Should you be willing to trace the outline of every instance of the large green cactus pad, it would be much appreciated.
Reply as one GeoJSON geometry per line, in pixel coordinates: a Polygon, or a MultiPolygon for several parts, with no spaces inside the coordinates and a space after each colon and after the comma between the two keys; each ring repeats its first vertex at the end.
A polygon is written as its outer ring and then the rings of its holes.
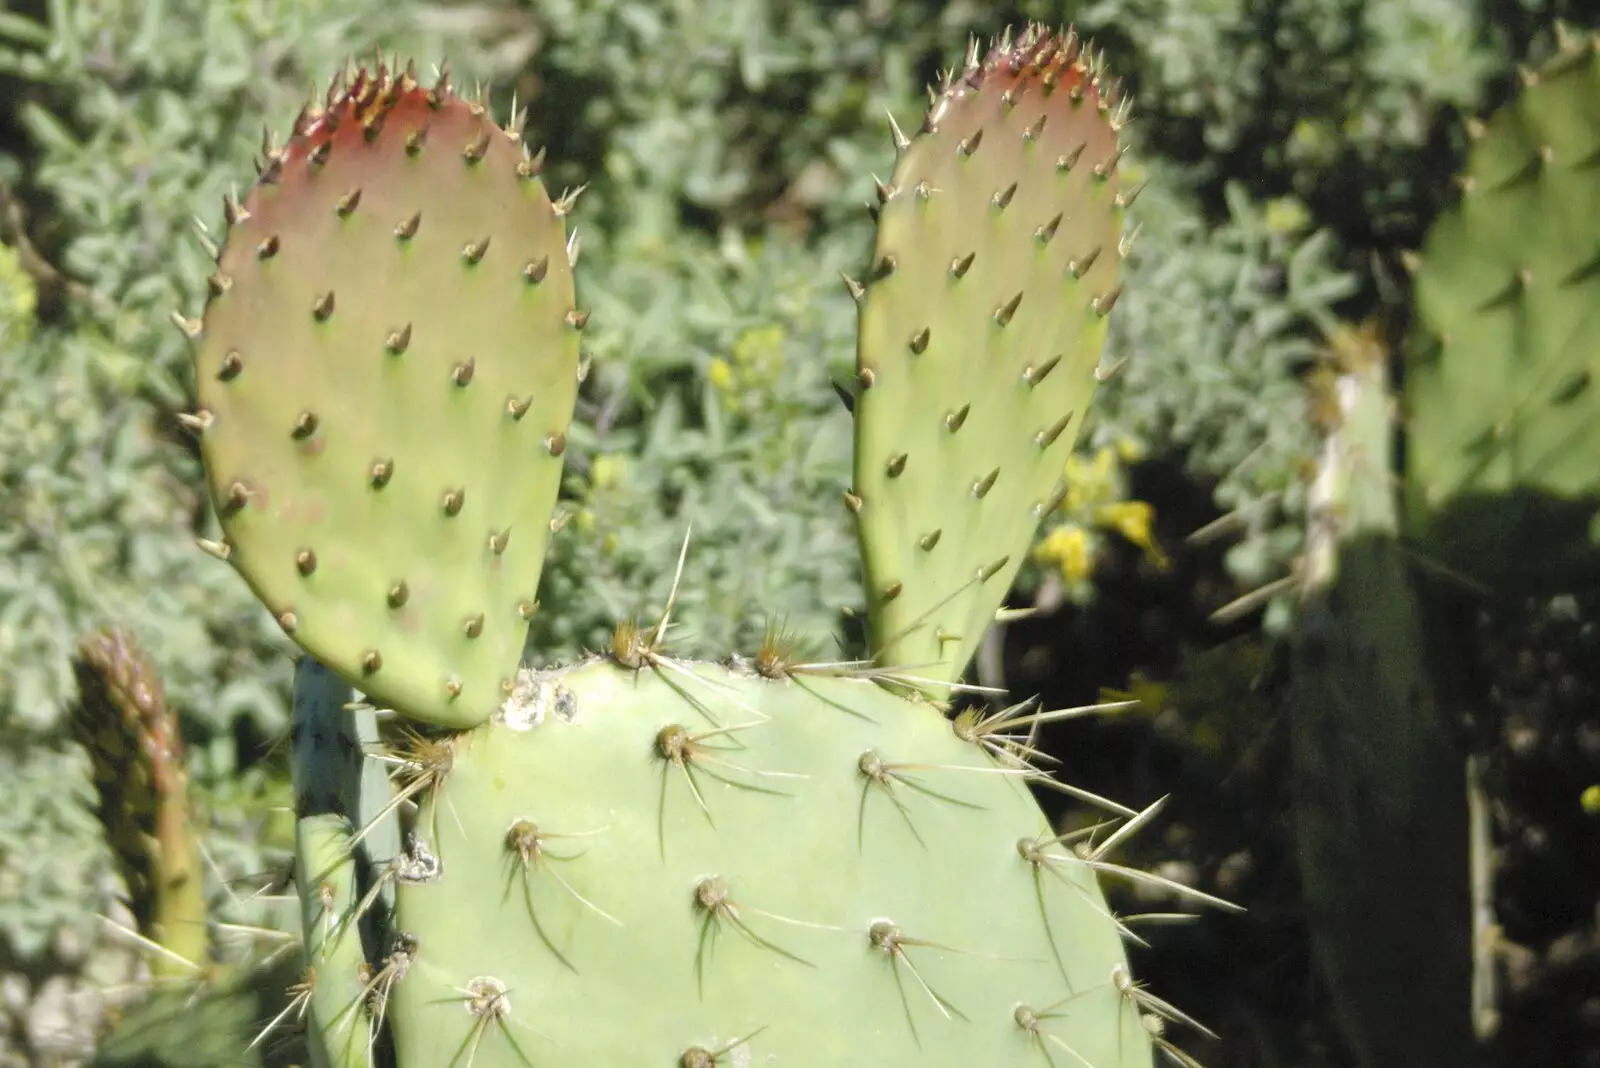
{"type": "Polygon", "coordinates": [[[261,178],[231,216],[204,319],[193,324],[200,430],[209,483],[227,537],[221,551],[302,647],[377,699],[422,720],[463,726],[487,719],[517,667],[540,576],[577,384],[579,327],[561,206],[552,204],[516,135],[497,126],[481,105],[382,68],[355,73],[330,92],[326,106],[303,112],[286,147],[269,152],[261,178]]]}
{"type": "Polygon", "coordinates": [[[1559,588],[1600,576],[1600,339],[1600,69],[1595,38],[1564,41],[1560,53],[1540,70],[1527,72],[1519,95],[1483,124],[1476,124],[1460,202],[1439,220],[1428,236],[1416,272],[1416,326],[1404,387],[1408,414],[1408,523],[1430,556],[1483,582],[1559,588]]]}
{"type": "Polygon", "coordinates": [[[899,153],[892,175],[882,187],[873,267],[860,297],[854,488],[847,501],[858,514],[875,651],[885,662],[918,665],[919,674],[944,681],[960,677],[997,610],[1043,517],[1058,502],[1063,471],[1093,396],[1109,311],[1115,302],[1124,198],[1117,193],[1119,147],[1115,94],[1070,30],[1059,36],[1034,25],[1014,43],[1002,42],[947,81],[915,137],[896,136],[899,153]]]}
{"type": "Polygon", "coordinates": [[[430,788],[416,822],[418,836],[437,857],[437,878],[399,885],[397,923],[412,950],[386,1004],[401,1064],[521,1068],[549,1063],[624,1068],[745,1064],[987,1066],[1086,1063],[1102,1068],[1150,1065],[1150,1041],[1126,992],[1124,950],[1090,865],[1059,843],[1014,766],[998,763],[932,705],[900,699],[869,681],[831,677],[766,678],[752,670],[702,664],[638,671],[601,661],[522,677],[517,696],[492,723],[452,739],[447,763],[430,742],[430,788]]]}

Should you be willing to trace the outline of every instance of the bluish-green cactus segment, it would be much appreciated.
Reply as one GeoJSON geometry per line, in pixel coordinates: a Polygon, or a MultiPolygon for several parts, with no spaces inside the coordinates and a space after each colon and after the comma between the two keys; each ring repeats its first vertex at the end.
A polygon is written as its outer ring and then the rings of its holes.
{"type": "Polygon", "coordinates": [[[579,328],[561,204],[552,204],[526,151],[477,104],[382,68],[357,73],[321,107],[304,114],[240,206],[229,205],[230,224],[202,322],[183,324],[194,334],[198,409],[191,422],[200,432],[208,480],[227,540],[221,549],[296,642],[383,705],[403,708],[415,719],[456,728],[484,721],[501,700],[519,662],[534,606],[577,386],[579,328]]]}
{"type": "Polygon", "coordinates": [[[472,1062],[479,1068],[578,1063],[595,1068],[728,1064],[1019,1066],[1077,1063],[1116,1068],[1150,1065],[1150,1042],[1113,978],[1127,959],[1091,868],[1054,835],[1014,768],[1004,770],[927,702],[902,699],[867,681],[832,677],[764,678],[749,671],[699,663],[682,672],[631,671],[604,661],[524,677],[518,696],[495,722],[455,738],[452,768],[416,817],[441,861],[437,878],[399,886],[396,922],[417,939],[409,970],[387,1002],[402,1067],[472,1062]],[[1024,856],[1027,840],[1049,861],[1024,856]]]}
{"type": "Polygon", "coordinates": [[[358,917],[366,959],[380,960],[389,940],[388,921],[393,909],[395,872],[403,858],[398,814],[378,727],[376,711],[369,705],[355,700],[356,695],[344,679],[307,654],[297,662],[294,680],[290,757],[297,818],[335,814],[360,829],[359,839],[350,843],[358,893],[369,900],[358,917]]]}
{"type": "Polygon", "coordinates": [[[295,665],[290,733],[290,773],[295,792],[297,816],[334,813],[359,821],[360,785],[366,760],[365,745],[378,743],[375,716],[371,709],[356,702],[356,694],[347,681],[311,656],[302,656],[295,665]],[[363,737],[363,726],[370,737],[363,737]]]}
{"type": "Polygon", "coordinates": [[[882,186],[873,265],[860,300],[854,484],[849,503],[858,513],[875,652],[883,662],[916,666],[916,674],[944,682],[960,677],[1000,604],[1044,515],[1058,503],[1064,466],[1085,421],[1117,285],[1123,210],[1118,195],[1116,94],[1072,32],[1056,35],[1038,26],[972,60],[937,94],[920,132],[901,145],[893,173],[882,186]]]}
{"type": "Polygon", "coordinates": [[[300,817],[296,827],[296,887],[301,906],[302,927],[311,993],[309,1008],[308,1044],[317,1068],[372,1068],[371,1052],[375,1038],[375,1022],[370,1010],[373,973],[364,951],[358,912],[362,899],[351,840],[355,832],[351,822],[341,815],[331,813],[300,817]]]}
{"type": "Polygon", "coordinates": [[[1600,577],[1600,63],[1596,36],[1567,40],[1552,62],[1526,74],[1519,94],[1484,123],[1475,125],[1459,203],[1439,218],[1426,239],[1416,269],[1415,326],[1404,384],[1408,416],[1407,527],[1430,557],[1481,582],[1507,587],[1561,589],[1600,577]]]}

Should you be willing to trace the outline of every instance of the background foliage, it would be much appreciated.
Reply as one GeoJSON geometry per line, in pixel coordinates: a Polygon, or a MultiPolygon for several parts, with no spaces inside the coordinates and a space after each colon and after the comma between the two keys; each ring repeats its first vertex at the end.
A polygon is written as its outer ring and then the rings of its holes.
{"type": "MultiPolygon", "coordinates": [[[[661,607],[683,537],[692,532],[679,639],[688,651],[749,646],[769,620],[782,619],[829,655],[858,594],[852,535],[837,491],[848,482],[848,422],[831,387],[851,361],[855,313],[837,274],[858,267],[870,247],[871,174],[892,161],[885,111],[912,120],[924,84],[960,56],[966,38],[1027,17],[1076,22],[1104,46],[1135,99],[1136,166],[1150,182],[1132,211],[1141,228],[1111,348],[1126,370],[1102,398],[1082,462],[1078,508],[1054,519],[1017,596],[1100,602],[1054,624],[1052,670],[1072,693],[1125,684],[1135,666],[1190,678],[1189,708],[1239,708],[1255,674],[1189,656],[1219,639],[1194,619],[1286,572],[1299,547],[1300,480],[1310,441],[1299,374],[1334,321],[1392,307],[1400,287],[1397,250],[1416,246],[1460,155],[1459,118],[1493,104],[1553,16],[1581,14],[1558,0],[1139,0],[1001,4],[956,0],[16,0],[0,9],[0,775],[0,969],[20,979],[0,1004],[0,1066],[53,1041],[36,1018],[49,979],[81,980],[113,887],[90,816],[82,756],[63,740],[71,645],[93,624],[131,625],[159,663],[183,719],[219,871],[235,878],[281,861],[270,818],[289,672],[286,643],[234,575],[193,550],[192,537],[210,533],[194,451],[173,419],[187,395],[186,355],[167,313],[198,306],[208,260],[194,227],[219,226],[221,193],[249,178],[263,119],[282,131],[314,82],[375,47],[431,65],[447,55],[457,82],[488,81],[499,110],[530,105],[529,141],[549,146],[552,187],[589,185],[579,205],[580,298],[594,310],[586,353],[593,358],[568,471],[569,523],[556,542],[530,652],[549,660],[599,645],[616,618],[661,607]],[[1222,549],[1183,550],[1190,529],[1237,509],[1239,534],[1222,549]],[[1144,660],[1090,654],[1137,613],[1144,660]]],[[[1245,713],[1184,721],[1205,752],[1248,749],[1268,727],[1245,713]]],[[[1269,1063],[1339,1063],[1337,1050],[1297,1032],[1269,1063]]],[[[1011,657],[1009,681],[1037,679],[1038,663],[1011,657]]],[[[1130,771],[1118,796],[1164,791],[1130,771]]],[[[1265,619],[1269,633],[1286,622],[1292,605],[1280,599],[1265,619]]]]}

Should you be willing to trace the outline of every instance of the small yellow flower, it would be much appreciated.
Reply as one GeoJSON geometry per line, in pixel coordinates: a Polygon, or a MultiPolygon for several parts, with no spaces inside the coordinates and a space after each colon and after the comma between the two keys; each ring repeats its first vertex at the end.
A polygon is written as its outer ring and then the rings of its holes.
{"type": "Polygon", "coordinates": [[[1309,212],[1301,202],[1291,197],[1280,197],[1269,201],[1266,206],[1265,217],[1265,226],[1269,233],[1282,236],[1289,236],[1300,232],[1310,223],[1311,219],[1309,212]]]}
{"type": "Polygon", "coordinates": [[[775,323],[745,330],[736,341],[733,350],[734,363],[743,368],[751,368],[762,378],[775,373],[782,360],[782,345],[785,338],[785,330],[775,323]]]}
{"type": "Polygon", "coordinates": [[[588,534],[593,532],[597,524],[597,519],[593,512],[585,508],[577,510],[573,520],[575,527],[580,533],[588,534]]]}
{"type": "Polygon", "coordinates": [[[1067,458],[1064,471],[1068,492],[1063,506],[1068,513],[1075,513],[1098,502],[1115,496],[1116,457],[1114,447],[1102,446],[1089,460],[1075,453],[1067,458]]]}
{"type": "Polygon", "coordinates": [[[1144,444],[1131,437],[1119,437],[1114,444],[1117,457],[1123,464],[1136,463],[1145,458],[1147,454],[1144,444]]]}
{"type": "Polygon", "coordinates": [[[1591,815],[1600,815],[1600,783],[1586,788],[1580,795],[1580,804],[1586,814],[1591,815]]]}
{"type": "Polygon", "coordinates": [[[595,458],[590,473],[591,486],[596,490],[604,490],[616,487],[625,477],[627,463],[626,457],[618,455],[602,455],[595,458]]]}
{"type": "Polygon", "coordinates": [[[601,554],[609,556],[614,554],[620,545],[620,538],[615,532],[606,534],[602,540],[600,548],[601,554]]]}
{"type": "Polygon", "coordinates": [[[1115,531],[1130,542],[1144,550],[1159,567],[1166,567],[1169,562],[1155,541],[1153,530],[1153,507],[1146,502],[1129,500],[1103,505],[1097,509],[1095,517],[1096,525],[1115,531]]]}
{"type": "Polygon", "coordinates": [[[1159,714],[1172,704],[1173,689],[1171,685],[1153,680],[1140,671],[1136,670],[1130,674],[1127,690],[1101,687],[1098,699],[1104,703],[1135,701],[1139,702],[1139,710],[1149,714],[1159,714]]]}
{"type": "Polygon", "coordinates": [[[1092,557],[1088,533],[1083,529],[1071,523],[1054,528],[1034,550],[1034,557],[1038,562],[1058,569],[1064,581],[1071,585],[1075,585],[1088,579],[1092,571],[1092,557]]]}
{"type": "Polygon", "coordinates": [[[734,374],[732,366],[727,361],[720,358],[713,358],[708,366],[707,377],[713,387],[720,392],[727,393],[734,389],[734,374]]]}

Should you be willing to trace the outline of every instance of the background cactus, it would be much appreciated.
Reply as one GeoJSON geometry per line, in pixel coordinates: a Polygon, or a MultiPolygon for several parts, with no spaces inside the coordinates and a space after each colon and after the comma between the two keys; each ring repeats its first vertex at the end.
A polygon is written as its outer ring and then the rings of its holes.
{"type": "Polygon", "coordinates": [[[1424,254],[1408,263],[1416,277],[1416,315],[1404,365],[1404,405],[1389,386],[1390,356],[1378,331],[1336,330],[1328,362],[1313,375],[1313,406],[1324,435],[1308,495],[1308,543],[1297,575],[1308,600],[1298,628],[1288,700],[1303,874],[1313,943],[1360,1064],[1376,1066],[1437,1057],[1470,1064],[1484,1054],[1477,1040],[1492,1034],[1493,936],[1484,886],[1491,863],[1486,831],[1473,829],[1468,811],[1485,806],[1481,783],[1469,780],[1464,710],[1484,704],[1481,682],[1460,656],[1463,607],[1486,588],[1577,592],[1593,582],[1597,530],[1591,383],[1600,353],[1589,289],[1600,242],[1590,207],[1599,188],[1588,165],[1600,150],[1595,73],[1600,41],[1560,29],[1555,56],[1521,73],[1521,91],[1487,121],[1468,121],[1472,149],[1459,184],[1462,199],[1429,230],[1424,254]],[[1396,450],[1396,414],[1403,414],[1406,449],[1396,450]],[[1405,555],[1399,536],[1409,523],[1414,555],[1405,555]]]}
{"type": "Polygon", "coordinates": [[[1600,451],[1600,314],[1600,230],[1592,222],[1600,191],[1600,75],[1600,39],[1564,29],[1557,53],[1539,68],[1524,68],[1520,93],[1486,120],[1468,123],[1472,144],[1459,184],[1461,198],[1432,228],[1414,267],[1417,330],[1408,351],[1404,391],[1408,413],[1407,520],[1425,552],[1465,576],[1497,587],[1569,591],[1600,576],[1600,485],[1595,458],[1600,451]]]}
{"type": "Polygon", "coordinates": [[[752,1054],[820,1062],[970,1064],[1068,1056],[1098,1065],[1146,1064],[1166,1022],[1189,1021],[1133,982],[1116,921],[1095,881],[1101,871],[1171,885],[1111,863],[1106,853],[1151,816],[1101,802],[1130,821],[1104,841],[1074,849],[1045,820],[1027,786],[1049,784],[1020,731],[1057,715],[970,710],[951,720],[947,700],[1043,516],[1089,399],[1122,249],[1115,94],[1075,35],[1033,26],[969,57],[938,91],[915,139],[894,130],[900,161],[880,196],[879,245],[861,299],[856,510],[868,569],[934,622],[932,668],[897,647],[903,612],[873,615],[874,664],[817,664],[776,627],[753,659],[722,667],[675,658],[667,625],[619,624],[605,660],[513,676],[521,644],[504,637],[529,619],[538,558],[502,567],[506,536],[533,523],[540,552],[578,373],[565,213],[542,193],[537,156],[515,151],[521,118],[499,129],[482,104],[381,65],[344,75],[265,160],[256,186],[234,206],[203,321],[177,320],[195,341],[199,408],[184,421],[199,434],[225,539],[211,551],[240,569],[292,637],[327,665],[302,660],[296,712],[297,861],[315,1058],[329,1065],[369,1064],[392,1035],[397,1064],[527,1064],[551,1055],[615,1065],[673,1061],[694,1068],[752,1054]],[[400,719],[377,755],[396,769],[390,802],[361,793],[365,736],[339,720],[349,683],[400,719]],[[917,307],[933,283],[953,289],[947,311],[925,321],[917,307]],[[386,412],[361,424],[350,394],[377,394],[386,412]],[[928,522],[983,500],[977,521],[953,514],[948,542],[928,522]],[[500,351],[478,340],[484,322],[509,322],[500,351]],[[370,837],[413,808],[386,851],[370,837]],[[489,575],[487,603],[462,601],[489,575]],[[294,316],[309,334],[267,328],[294,316]],[[407,459],[435,478],[408,483],[407,459]],[[933,478],[972,466],[978,480],[933,478]]]}
{"type": "Polygon", "coordinates": [[[255,1041],[261,1016],[280,1012],[286,969],[298,956],[274,951],[242,964],[214,937],[229,920],[225,912],[212,915],[211,890],[182,754],[181,728],[150,657],[127,632],[110,628],[85,637],[73,666],[82,692],[71,724],[90,757],[105,836],[121,867],[136,928],[122,933],[142,947],[156,986],[149,999],[125,998],[111,1014],[114,1026],[94,1052],[97,1068],[154,1063],[202,1068],[224,1062],[246,1066],[289,1063],[263,1059],[255,1041]]]}
{"type": "Polygon", "coordinates": [[[1288,708],[1299,857],[1313,946],[1360,1063],[1374,1066],[1437,1058],[1465,1066],[1477,1057],[1472,1017],[1473,952],[1465,759],[1457,725],[1448,712],[1460,688],[1437,679],[1426,614],[1399,543],[1399,496],[1392,465],[1396,447],[1396,401],[1389,384],[1390,351],[1376,325],[1337,329],[1312,386],[1323,440],[1309,497],[1308,543],[1300,577],[1306,599],[1294,646],[1288,708]]]}

